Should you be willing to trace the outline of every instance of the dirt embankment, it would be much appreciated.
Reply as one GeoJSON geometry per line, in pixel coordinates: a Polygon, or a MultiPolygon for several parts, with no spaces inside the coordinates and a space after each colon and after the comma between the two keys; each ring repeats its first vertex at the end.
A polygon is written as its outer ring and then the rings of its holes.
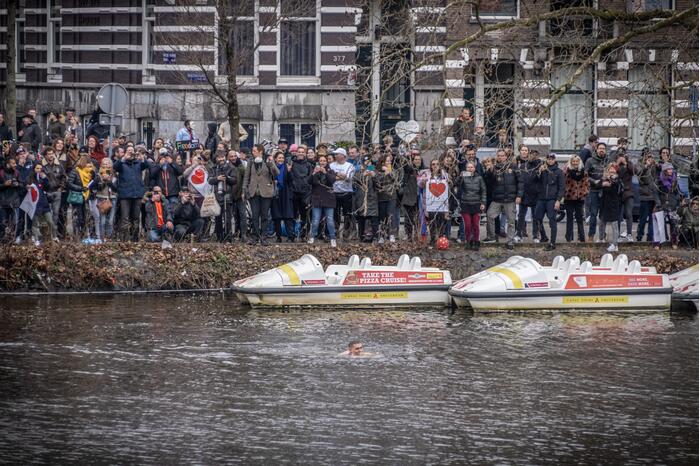
{"type": "MultiPolygon", "coordinates": [[[[552,252],[544,252],[539,245],[518,245],[514,251],[507,251],[503,244],[483,246],[480,252],[469,251],[455,243],[448,251],[437,251],[422,244],[402,243],[380,245],[346,244],[334,249],[325,244],[313,245],[301,244],[260,246],[207,244],[179,244],[170,249],[162,250],[158,244],[113,243],[97,246],[65,243],[61,244],[48,244],[41,247],[25,246],[6,246],[0,249],[0,291],[89,291],[168,290],[227,288],[237,279],[252,275],[298,258],[307,252],[315,255],[325,266],[335,263],[346,263],[350,255],[369,256],[374,264],[395,264],[401,254],[421,257],[424,265],[449,269],[454,279],[459,279],[504,261],[513,254],[531,257],[542,263],[548,263],[557,255],[569,256],[578,255],[581,259],[597,263],[605,252],[605,246],[601,244],[572,244],[562,245],[552,252]]],[[[697,263],[699,251],[686,249],[654,251],[648,244],[622,244],[619,252],[627,254],[630,260],[640,260],[642,264],[656,266],[660,272],[671,273],[697,263]]]]}

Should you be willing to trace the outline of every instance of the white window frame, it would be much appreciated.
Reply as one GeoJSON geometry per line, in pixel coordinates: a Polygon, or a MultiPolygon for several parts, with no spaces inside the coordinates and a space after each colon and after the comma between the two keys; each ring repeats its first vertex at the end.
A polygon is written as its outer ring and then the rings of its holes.
{"type": "Polygon", "coordinates": [[[321,9],[319,4],[319,0],[315,0],[315,9],[316,15],[314,20],[309,17],[283,17],[281,11],[281,2],[278,2],[276,7],[278,23],[276,30],[277,54],[276,60],[277,62],[277,74],[276,81],[278,85],[321,85],[321,76],[320,72],[321,66],[321,9]],[[295,76],[281,75],[281,30],[283,21],[294,21],[315,22],[315,74],[312,76],[295,76]]]}
{"type": "MultiPolygon", "coordinates": [[[[512,15],[506,14],[502,15],[486,14],[488,15],[480,14],[479,17],[480,21],[497,21],[513,19],[519,19],[521,14],[520,0],[515,0],[516,6],[516,14],[512,15]]],[[[470,22],[476,22],[477,20],[476,16],[470,14],[470,22]]]]}
{"type": "MultiPolygon", "coordinates": [[[[321,130],[322,126],[319,121],[303,120],[296,119],[292,120],[287,120],[278,122],[277,127],[277,139],[281,138],[281,133],[280,129],[281,125],[286,124],[294,124],[294,130],[295,144],[300,145],[302,144],[301,137],[301,125],[307,124],[316,126],[316,145],[320,144],[321,138],[321,130]]],[[[315,150],[315,147],[312,148],[315,150]]]]}
{"type": "MultiPolygon", "coordinates": [[[[672,122],[672,112],[673,108],[671,96],[664,92],[663,87],[639,89],[633,89],[632,83],[637,82],[631,80],[632,69],[627,71],[628,89],[630,90],[627,119],[628,123],[627,128],[628,132],[627,136],[630,144],[630,149],[640,149],[649,145],[645,142],[638,146],[634,131],[639,122],[639,118],[634,118],[632,114],[636,108],[633,104],[634,99],[640,96],[662,97],[666,98],[665,104],[666,116],[669,123],[672,122]]],[[[656,127],[659,128],[661,133],[666,133],[665,141],[661,141],[655,144],[660,144],[661,147],[666,146],[670,146],[670,139],[673,137],[672,132],[667,132],[663,125],[657,122],[656,127]]],[[[673,73],[669,72],[671,76],[669,76],[669,81],[673,86],[673,73]]],[[[652,140],[652,145],[655,143],[652,140]]]]}
{"type": "MultiPolygon", "coordinates": [[[[597,96],[596,92],[597,86],[597,77],[595,67],[589,67],[588,71],[590,74],[590,84],[589,89],[575,89],[576,83],[563,95],[552,106],[550,110],[550,150],[560,152],[570,152],[578,150],[576,135],[573,136],[573,145],[570,147],[563,147],[559,148],[554,146],[555,138],[555,129],[557,129],[558,121],[555,117],[554,113],[563,103],[564,96],[573,95],[582,95],[588,97],[591,101],[585,104],[590,105],[589,112],[590,124],[589,131],[582,132],[581,142],[585,145],[585,138],[597,130],[596,126],[597,108],[597,96]]],[[[553,75],[559,68],[550,71],[549,81],[553,83],[553,75]]],[[[578,65],[571,63],[572,69],[573,71],[578,65]]],[[[564,64],[559,64],[558,67],[567,66],[564,64]]],[[[559,86],[553,84],[555,88],[559,86]]]]}
{"type": "MultiPolygon", "coordinates": [[[[254,0],[254,13],[252,17],[242,17],[238,20],[247,21],[252,21],[254,30],[254,40],[253,71],[253,75],[236,75],[236,83],[240,85],[246,84],[250,84],[254,85],[258,84],[259,74],[259,47],[260,39],[259,35],[260,24],[259,17],[260,9],[259,0],[254,0]]],[[[214,51],[215,79],[217,83],[224,84],[227,82],[227,75],[219,73],[219,49],[218,26],[219,22],[218,11],[215,11],[214,28],[214,51]]]]}
{"type": "Polygon", "coordinates": [[[47,81],[54,82],[62,82],[62,76],[61,61],[55,61],[54,57],[57,46],[60,54],[61,51],[62,43],[57,45],[55,42],[55,36],[56,32],[61,33],[62,18],[60,15],[56,17],[52,16],[52,0],[46,0],[47,4],[47,10],[46,14],[47,18],[47,48],[46,61],[48,69],[47,70],[47,81]]]}

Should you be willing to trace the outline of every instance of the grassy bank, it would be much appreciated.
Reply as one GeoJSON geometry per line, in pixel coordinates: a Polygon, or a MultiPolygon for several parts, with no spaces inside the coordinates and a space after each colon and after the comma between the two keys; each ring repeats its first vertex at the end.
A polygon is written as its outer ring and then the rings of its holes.
{"type": "MultiPolygon", "coordinates": [[[[395,264],[401,254],[421,257],[424,265],[450,269],[454,279],[462,278],[504,261],[513,254],[531,257],[543,263],[550,262],[557,255],[569,256],[578,255],[582,260],[590,260],[596,263],[605,252],[605,244],[560,245],[556,251],[546,252],[539,245],[518,245],[514,251],[507,251],[503,245],[487,245],[478,252],[469,251],[455,243],[448,251],[437,251],[422,244],[409,243],[377,245],[347,244],[334,249],[325,244],[313,245],[301,244],[261,246],[206,244],[177,244],[171,249],[162,250],[158,244],[113,243],[97,246],[65,243],[61,244],[47,244],[41,247],[27,246],[4,246],[0,251],[0,291],[93,291],[160,290],[227,288],[236,280],[296,259],[307,252],[313,254],[325,265],[347,262],[350,255],[369,256],[374,264],[395,264]]],[[[673,250],[669,248],[655,251],[647,244],[621,244],[619,252],[627,254],[630,260],[638,259],[645,265],[654,265],[660,272],[671,273],[697,263],[699,251],[685,249],[673,250]]]]}

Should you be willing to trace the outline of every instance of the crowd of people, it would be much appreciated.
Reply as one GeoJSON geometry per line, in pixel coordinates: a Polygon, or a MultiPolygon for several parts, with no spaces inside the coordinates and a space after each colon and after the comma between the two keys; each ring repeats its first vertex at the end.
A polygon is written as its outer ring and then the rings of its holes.
{"type": "Polygon", "coordinates": [[[276,145],[254,145],[251,150],[230,148],[230,131],[222,133],[218,124],[209,124],[206,142],[200,143],[188,120],[177,133],[173,147],[163,138],[155,138],[151,148],[121,136],[111,141],[92,128],[82,128],[73,112],[51,116],[44,132],[36,125],[36,111],[28,111],[15,139],[0,113],[0,139],[3,143],[0,177],[0,224],[3,240],[17,243],[72,240],[92,243],[145,240],[150,242],[197,241],[242,242],[265,245],[270,241],[327,241],[335,248],[338,239],[382,243],[425,239],[433,242],[457,229],[456,240],[477,251],[482,243],[504,242],[509,249],[529,237],[549,250],[555,249],[560,216],[566,215],[565,241],[607,242],[609,251],[617,251],[619,241],[649,241],[656,249],[668,239],[674,249],[682,242],[695,247],[698,236],[697,170],[690,177],[690,197],[682,194],[669,148],[644,152],[639,160],[630,160],[624,137],[613,150],[592,134],[586,145],[561,168],[555,154],[540,154],[524,145],[512,148],[505,131],[498,135],[495,157],[477,158],[478,132],[469,128],[469,112],[463,112],[452,131],[459,144],[426,162],[418,145],[395,144],[389,135],[378,145],[341,147],[296,145],[281,137],[276,145]],[[633,178],[639,186],[639,220],[635,233],[633,178]],[[486,223],[486,238],[480,238],[481,224],[486,223]]]}

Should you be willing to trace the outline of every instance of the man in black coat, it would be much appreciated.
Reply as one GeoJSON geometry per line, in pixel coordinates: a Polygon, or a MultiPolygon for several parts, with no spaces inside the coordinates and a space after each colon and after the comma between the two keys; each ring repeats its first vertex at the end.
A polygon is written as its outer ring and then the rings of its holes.
{"type": "Polygon", "coordinates": [[[182,241],[187,235],[192,234],[195,236],[195,240],[199,241],[205,221],[201,218],[199,209],[194,198],[187,187],[183,187],[180,192],[178,200],[172,205],[172,216],[175,227],[175,241],[182,241]]]}
{"type": "Polygon", "coordinates": [[[516,234],[515,241],[518,242],[527,236],[525,219],[528,208],[531,208],[532,222],[532,236],[533,240],[538,237],[539,229],[534,214],[538,199],[538,193],[537,172],[542,162],[537,156],[537,151],[530,151],[528,147],[521,144],[519,148],[519,155],[516,164],[520,177],[524,186],[523,198],[519,207],[516,226],[516,234]]]}
{"type": "Polygon", "coordinates": [[[508,226],[507,231],[508,236],[507,247],[510,250],[514,248],[515,224],[515,206],[521,203],[524,187],[516,166],[508,161],[505,149],[498,149],[496,157],[496,164],[485,172],[484,176],[486,185],[492,187],[492,201],[487,210],[487,239],[483,242],[490,243],[496,242],[495,219],[505,212],[508,226]]]}
{"type": "Polygon", "coordinates": [[[20,143],[28,143],[31,151],[36,154],[38,152],[42,139],[41,130],[35,120],[30,114],[23,115],[23,125],[22,134],[20,138],[20,143]]]}
{"type": "Polygon", "coordinates": [[[171,203],[175,202],[178,198],[180,187],[179,177],[182,175],[184,170],[182,166],[174,163],[172,155],[166,148],[160,148],[158,155],[158,163],[150,166],[151,187],[157,186],[161,188],[164,197],[171,203]]]}
{"type": "Polygon", "coordinates": [[[557,225],[556,216],[557,212],[560,208],[565,192],[565,179],[563,171],[558,167],[556,159],[556,154],[550,153],[547,157],[545,164],[540,165],[537,171],[537,179],[539,186],[539,197],[534,215],[539,223],[543,222],[545,212],[549,221],[550,229],[550,236],[549,241],[545,248],[546,251],[554,250],[557,234],[557,225]]]}
{"type": "Polygon", "coordinates": [[[230,164],[226,163],[226,154],[222,151],[216,152],[216,163],[210,170],[208,176],[209,185],[212,185],[217,201],[221,207],[221,211],[219,215],[215,217],[215,231],[219,242],[230,241],[232,235],[231,228],[231,220],[234,215],[234,205],[233,192],[239,180],[237,176],[235,168],[230,164]]]}
{"type": "Polygon", "coordinates": [[[13,139],[13,135],[12,130],[6,123],[4,114],[0,112],[0,143],[5,141],[9,141],[13,139]]]}
{"type": "Polygon", "coordinates": [[[309,228],[309,216],[312,175],[316,165],[312,165],[307,161],[304,148],[300,148],[292,161],[291,177],[292,202],[294,219],[299,218],[301,222],[301,234],[300,232],[301,241],[305,241],[309,228]]]}

